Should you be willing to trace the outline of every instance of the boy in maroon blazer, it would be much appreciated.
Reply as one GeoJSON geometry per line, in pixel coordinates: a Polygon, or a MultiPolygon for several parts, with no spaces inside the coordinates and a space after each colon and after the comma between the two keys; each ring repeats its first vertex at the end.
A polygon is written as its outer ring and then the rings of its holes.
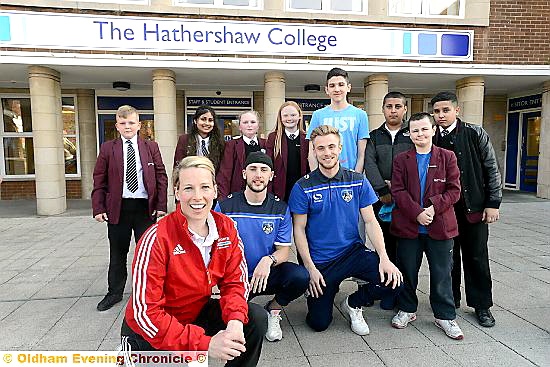
{"type": "Polygon", "coordinates": [[[458,227],[453,206],[459,199],[460,195],[459,171],[454,153],[432,145],[432,138],[435,132],[435,122],[432,116],[426,113],[416,113],[409,120],[410,137],[416,148],[397,155],[394,161],[391,184],[391,193],[396,205],[392,213],[391,231],[397,238],[397,262],[404,279],[404,286],[398,298],[398,312],[392,320],[392,326],[399,329],[405,328],[409,322],[415,321],[418,304],[416,293],[418,282],[418,275],[424,252],[428,260],[430,276],[430,302],[435,318],[435,324],[445,332],[448,337],[458,340],[463,339],[464,335],[455,320],[456,318],[451,281],[453,238],[458,235],[458,227]]]}
{"type": "Polygon", "coordinates": [[[136,243],[147,228],[155,222],[157,217],[167,214],[167,185],[168,181],[158,144],[152,141],[141,139],[138,134],[141,126],[137,110],[133,107],[125,105],[116,110],[116,128],[121,137],[101,144],[93,174],[94,184],[92,195],[93,216],[99,222],[107,222],[110,251],[110,258],[108,274],[108,293],[97,306],[98,311],[104,311],[121,301],[127,277],[127,260],[132,232],[136,243]]]}

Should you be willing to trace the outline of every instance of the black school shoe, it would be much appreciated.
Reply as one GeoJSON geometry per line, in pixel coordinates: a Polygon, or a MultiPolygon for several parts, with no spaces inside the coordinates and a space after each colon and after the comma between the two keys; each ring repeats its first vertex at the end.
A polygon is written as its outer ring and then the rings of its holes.
{"type": "Polygon", "coordinates": [[[479,324],[484,327],[493,327],[495,324],[495,320],[492,314],[489,309],[476,309],[475,311],[478,321],[479,324]]]}
{"type": "Polygon", "coordinates": [[[110,295],[108,294],[98,303],[97,308],[98,311],[105,311],[113,307],[114,305],[122,300],[122,296],[120,295],[110,295]]]}

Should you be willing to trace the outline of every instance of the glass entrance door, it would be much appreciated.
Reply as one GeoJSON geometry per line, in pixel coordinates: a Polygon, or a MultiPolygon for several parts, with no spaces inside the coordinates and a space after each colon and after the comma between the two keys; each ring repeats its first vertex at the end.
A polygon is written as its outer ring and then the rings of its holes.
{"type": "MultiPolygon", "coordinates": [[[[98,114],[98,127],[99,145],[103,144],[106,141],[118,138],[120,135],[115,127],[116,119],[115,114],[98,114]]],[[[155,140],[154,135],[154,118],[153,114],[140,114],[139,116],[141,124],[141,128],[139,133],[141,138],[149,140],[155,140]]]]}
{"type": "Polygon", "coordinates": [[[524,113],[522,117],[522,144],[520,170],[520,190],[532,192],[536,192],[537,188],[538,163],[539,155],[540,134],[541,120],[541,112],[534,112],[530,113],[524,113]]]}

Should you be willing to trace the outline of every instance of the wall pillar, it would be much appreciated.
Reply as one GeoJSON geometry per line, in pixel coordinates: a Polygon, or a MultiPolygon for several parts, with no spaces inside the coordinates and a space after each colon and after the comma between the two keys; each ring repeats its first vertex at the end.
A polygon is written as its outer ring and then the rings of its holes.
{"type": "Polygon", "coordinates": [[[37,209],[38,215],[54,215],[64,213],[67,207],[66,198],[64,152],[61,90],[60,83],[60,72],[49,68],[40,66],[30,66],[28,70],[33,126],[33,139],[35,166],[37,209]]]}
{"type": "Polygon", "coordinates": [[[456,92],[460,109],[459,116],[463,121],[480,125],[483,125],[483,115],[484,93],[484,81],[483,77],[479,77],[469,77],[461,79],[456,82],[456,92]]]}
{"type": "Polygon", "coordinates": [[[181,90],[176,90],[176,117],[177,133],[178,137],[181,135],[185,134],[185,127],[187,120],[185,113],[185,91],[181,90]]]}
{"type": "Polygon", "coordinates": [[[285,77],[284,73],[272,71],[265,73],[264,79],[264,132],[266,135],[274,129],[276,124],[277,116],[278,111],[281,105],[285,100],[285,77]]]}
{"type": "Polygon", "coordinates": [[[97,158],[96,110],[95,109],[95,90],[78,89],[77,94],[78,124],[81,183],[82,199],[91,199],[91,192],[93,188],[93,172],[97,158]]]}
{"type": "Polygon", "coordinates": [[[176,78],[175,74],[172,70],[162,69],[157,69],[152,71],[153,87],[154,127],[155,141],[158,143],[166,170],[168,177],[168,196],[167,200],[169,213],[175,209],[173,186],[171,178],[174,152],[178,137],[177,132],[177,117],[176,84],[176,78]]]}
{"type": "Polygon", "coordinates": [[[543,83],[542,104],[542,117],[540,134],[538,171],[537,184],[537,196],[541,198],[550,199],[550,80],[543,83]]]}
{"type": "Polygon", "coordinates": [[[371,131],[381,126],[385,120],[383,112],[383,101],[384,97],[388,92],[388,77],[384,74],[373,74],[366,78],[364,82],[365,96],[365,109],[368,115],[369,123],[369,130],[371,131]]]}

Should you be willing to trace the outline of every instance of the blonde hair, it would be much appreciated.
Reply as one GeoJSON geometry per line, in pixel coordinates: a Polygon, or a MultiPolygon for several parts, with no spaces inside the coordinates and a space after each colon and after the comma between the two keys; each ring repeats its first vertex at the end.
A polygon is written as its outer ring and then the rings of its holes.
{"type": "Polygon", "coordinates": [[[212,162],[209,158],[202,156],[188,156],[179,161],[176,165],[173,171],[172,178],[173,184],[177,191],[180,181],[179,177],[181,172],[182,171],[189,168],[202,168],[208,170],[211,174],[215,186],[215,170],[214,166],[212,162]]]}
{"type": "Polygon", "coordinates": [[[278,112],[277,117],[276,125],[274,131],[276,134],[274,149],[274,159],[281,154],[282,140],[285,128],[282,122],[281,113],[283,108],[290,106],[294,107],[298,111],[299,117],[298,127],[300,133],[305,133],[301,122],[302,122],[303,115],[302,111],[300,107],[296,102],[292,101],[285,101],[280,107],[278,112]]]}
{"type": "Polygon", "coordinates": [[[321,136],[326,136],[332,134],[337,136],[339,141],[340,141],[340,134],[338,129],[332,126],[328,125],[321,125],[319,126],[313,130],[310,136],[310,141],[313,142],[316,137],[321,136]]]}
{"type": "Polygon", "coordinates": [[[238,117],[239,124],[240,126],[242,116],[246,114],[250,113],[255,115],[258,123],[260,122],[260,114],[256,111],[252,109],[241,112],[237,117],[238,117]]]}
{"type": "Polygon", "coordinates": [[[126,118],[130,115],[135,113],[137,117],[137,118],[139,122],[139,114],[137,110],[137,109],[132,106],[128,105],[122,105],[117,109],[116,116],[122,118],[126,118]]]}

